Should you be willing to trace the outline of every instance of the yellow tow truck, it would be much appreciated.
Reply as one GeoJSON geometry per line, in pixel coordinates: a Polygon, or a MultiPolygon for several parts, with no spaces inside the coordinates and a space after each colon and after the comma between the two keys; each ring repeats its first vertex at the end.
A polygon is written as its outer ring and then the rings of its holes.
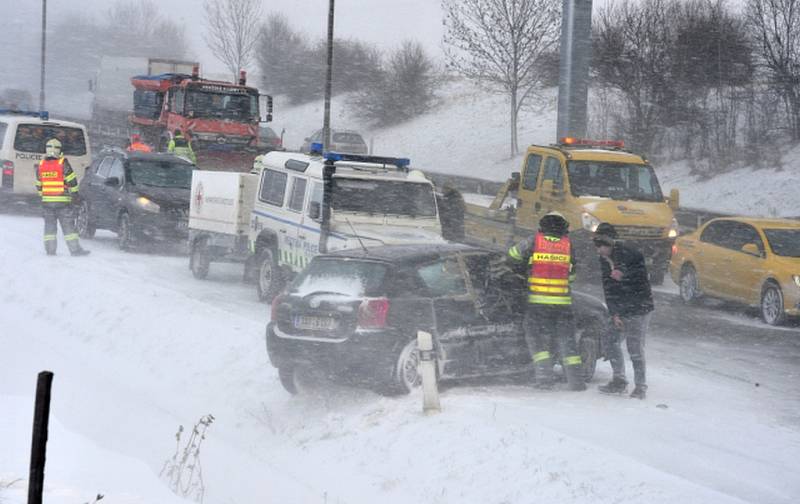
{"type": "Polygon", "coordinates": [[[673,215],[679,204],[679,192],[674,188],[668,197],[663,196],[655,171],[645,157],[626,150],[621,141],[595,141],[563,137],[556,145],[528,147],[520,173],[516,171],[502,187],[488,208],[470,203],[465,204],[465,241],[503,248],[536,231],[540,217],[551,211],[557,211],[567,217],[581,268],[585,273],[600,270],[590,235],[602,221],[615,226],[621,239],[641,250],[647,260],[652,284],[661,284],[667,272],[672,245],[678,234],[678,223],[673,215]],[[516,202],[507,206],[506,201],[509,197],[516,202]]]}

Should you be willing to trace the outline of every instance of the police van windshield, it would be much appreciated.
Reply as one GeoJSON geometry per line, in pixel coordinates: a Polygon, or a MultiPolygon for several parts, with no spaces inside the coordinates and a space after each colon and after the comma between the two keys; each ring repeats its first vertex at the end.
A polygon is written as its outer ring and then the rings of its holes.
{"type": "Polygon", "coordinates": [[[654,171],[650,166],[646,165],[612,162],[584,161],[568,161],[568,169],[571,191],[574,196],[589,196],[606,197],[618,200],[655,201],[663,201],[663,195],[654,171]]]}
{"type": "Polygon", "coordinates": [[[186,95],[185,102],[185,113],[189,116],[199,118],[206,118],[227,119],[245,122],[252,122],[258,118],[258,96],[249,94],[229,94],[222,92],[214,92],[195,90],[189,90],[186,95]]]}
{"type": "Polygon", "coordinates": [[[62,145],[62,153],[67,156],[84,156],[87,152],[85,139],[83,131],[79,128],[36,124],[22,124],[18,125],[14,143],[14,149],[18,151],[25,152],[44,154],[47,141],[53,138],[58,139],[62,145]]]}
{"type": "Polygon", "coordinates": [[[432,185],[425,183],[419,183],[403,181],[373,180],[334,177],[333,181],[332,200],[332,206],[335,211],[352,212],[366,214],[395,215],[421,217],[436,217],[436,205],[432,185]]]}
{"type": "Polygon", "coordinates": [[[191,189],[192,171],[192,165],[182,163],[178,163],[159,161],[139,161],[135,160],[130,162],[129,167],[129,179],[135,185],[159,187],[166,188],[191,189]]]}

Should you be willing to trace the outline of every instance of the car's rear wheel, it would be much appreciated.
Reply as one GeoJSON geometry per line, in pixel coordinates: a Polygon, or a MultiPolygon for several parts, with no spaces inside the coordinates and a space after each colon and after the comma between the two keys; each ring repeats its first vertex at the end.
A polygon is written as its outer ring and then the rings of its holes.
{"type": "Polygon", "coordinates": [[[258,297],[260,300],[270,302],[280,289],[280,273],[274,251],[268,248],[264,248],[259,254],[257,263],[258,265],[258,276],[257,287],[258,297]]]}
{"type": "Polygon", "coordinates": [[[300,392],[297,384],[297,367],[293,366],[287,366],[278,368],[279,377],[281,384],[287,392],[293,395],[296,395],[300,392]]]}
{"type": "Polygon", "coordinates": [[[117,234],[118,234],[118,244],[120,249],[124,251],[129,251],[134,247],[133,233],[129,215],[127,213],[123,213],[119,219],[117,234]]]}
{"type": "Polygon", "coordinates": [[[762,290],[761,301],[761,315],[763,320],[768,324],[774,326],[783,324],[786,318],[786,314],[784,308],[784,299],[780,287],[773,282],[768,282],[762,290]]]}
{"type": "Polygon", "coordinates": [[[682,270],[680,278],[680,294],[682,301],[686,304],[692,304],[696,302],[700,295],[696,269],[690,265],[686,265],[682,270]]]}
{"type": "Polygon", "coordinates": [[[92,223],[88,201],[82,201],[79,206],[76,218],[76,228],[79,234],[80,238],[88,239],[93,238],[96,232],[96,228],[92,223]]]}
{"type": "Polygon", "coordinates": [[[200,240],[193,241],[190,258],[190,268],[194,277],[197,279],[205,279],[209,273],[210,265],[210,256],[206,240],[200,240]]]}
{"type": "Polygon", "coordinates": [[[381,391],[384,395],[402,395],[407,394],[421,385],[421,376],[419,372],[419,353],[417,349],[417,340],[412,338],[401,350],[397,355],[391,375],[385,386],[381,391]]]}

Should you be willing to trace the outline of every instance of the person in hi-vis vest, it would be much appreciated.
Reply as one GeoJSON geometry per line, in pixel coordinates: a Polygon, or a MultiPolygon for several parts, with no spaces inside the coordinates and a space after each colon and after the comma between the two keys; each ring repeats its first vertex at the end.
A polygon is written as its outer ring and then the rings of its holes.
{"type": "Polygon", "coordinates": [[[44,218],[44,242],[46,253],[55,256],[57,247],[57,227],[60,222],[65,241],[72,256],[84,256],[90,252],[80,247],[78,234],[75,228],[73,206],[73,196],[77,196],[78,188],[77,175],[73,171],[68,160],[62,155],[62,144],[58,139],[54,138],[47,141],[45,158],[38,165],[36,171],[36,185],[37,191],[41,198],[44,218]]]}
{"type": "Polygon", "coordinates": [[[575,262],[574,251],[568,233],[569,224],[563,216],[556,212],[550,212],[540,220],[538,234],[510,248],[508,252],[509,258],[521,267],[528,265],[527,298],[528,302],[524,320],[525,338],[534,363],[536,384],[540,388],[552,388],[554,381],[552,356],[550,350],[556,344],[570,389],[578,391],[586,389],[582,371],[581,359],[575,339],[575,325],[572,305],[571,284],[575,277],[575,262]]]}

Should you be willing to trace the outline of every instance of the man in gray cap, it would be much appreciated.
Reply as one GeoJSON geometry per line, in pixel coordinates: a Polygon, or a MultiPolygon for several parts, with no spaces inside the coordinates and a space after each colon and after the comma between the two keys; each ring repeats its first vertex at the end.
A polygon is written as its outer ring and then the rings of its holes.
{"type": "Polygon", "coordinates": [[[613,326],[609,350],[609,357],[613,371],[613,379],[607,384],[599,387],[600,392],[622,394],[626,389],[625,364],[621,346],[622,340],[626,340],[628,352],[633,365],[635,388],[631,394],[633,398],[644,399],[646,395],[645,337],[654,305],[644,257],[642,253],[618,240],[616,230],[611,224],[601,223],[594,234],[593,241],[598,251],[602,274],[602,282],[606,301],[613,326]]]}

